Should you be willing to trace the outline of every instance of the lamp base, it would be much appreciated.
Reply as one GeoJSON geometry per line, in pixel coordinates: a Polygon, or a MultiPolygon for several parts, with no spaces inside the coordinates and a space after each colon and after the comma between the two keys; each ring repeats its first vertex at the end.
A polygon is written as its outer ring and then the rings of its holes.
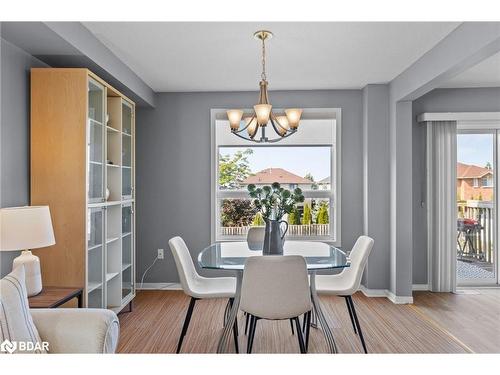
{"type": "Polygon", "coordinates": [[[17,267],[22,265],[25,269],[25,281],[28,297],[30,297],[39,294],[42,290],[42,283],[40,262],[39,257],[33,255],[31,251],[27,250],[26,251],[22,251],[21,255],[17,257],[13,260],[13,269],[17,267]]]}

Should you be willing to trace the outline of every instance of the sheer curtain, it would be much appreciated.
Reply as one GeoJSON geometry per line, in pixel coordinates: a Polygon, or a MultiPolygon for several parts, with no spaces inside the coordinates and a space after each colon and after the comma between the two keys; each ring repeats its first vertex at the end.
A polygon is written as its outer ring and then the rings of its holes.
{"type": "Polygon", "coordinates": [[[457,131],[456,121],[431,121],[426,123],[427,129],[427,196],[428,208],[427,212],[428,236],[428,273],[430,290],[436,292],[454,292],[456,284],[456,260],[457,244],[456,240],[457,224],[456,191],[456,179],[457,157],[456,153],[457,131]]]}

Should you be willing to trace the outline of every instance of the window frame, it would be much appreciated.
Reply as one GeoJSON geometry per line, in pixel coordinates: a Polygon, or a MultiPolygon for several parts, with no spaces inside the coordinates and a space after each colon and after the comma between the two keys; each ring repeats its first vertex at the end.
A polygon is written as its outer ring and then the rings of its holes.
{"type": "MultiPolygon", "coordinates": [[[[340,108],[309,108],[303,110],[302,119],[335,120],[335,126],[332,130],[332,142],[328,144],[300,144],[286,145],[282,147],[331,147],[330,174],[330,180],[336,182],[330,185],[330,190],[324,190],[320,189],[303,191],[305,198],[324,199],[330,199],[329,212],[331,218],[329,231],[330,235],[326,236],[299,236],[289,237],[288,240],[302,240],[327,242],[337,246],[341,246],[341,127],[342,121],[340,108]]],[[[211,228],[211,242],[239,241],[247,239],[243,236],[219,236],[220,216],[219,202],[223,199],[241,199],[250,198],[245,190],[218,190],[218,147],[241,147],[232,145],[217,145],[216,128],[217,121],[225,119],[227,109],[211,109],[211,218],[210,222],[211,228]]],[[[267,146],[249,142],[248,147],[265,147],[267,146]]],[[[270,148],[279,146],[279,143],[269,144],[270,148]]]]}

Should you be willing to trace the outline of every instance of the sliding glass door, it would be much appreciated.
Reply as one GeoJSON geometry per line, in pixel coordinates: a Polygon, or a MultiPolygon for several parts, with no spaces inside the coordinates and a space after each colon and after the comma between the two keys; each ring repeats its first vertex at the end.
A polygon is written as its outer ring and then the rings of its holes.
{"type": "Polygon", "coordinates": [[[460,129],[457,138],[457,280],[458,286],[477,286],[498,284],[498,250],[497,241],[498,231],[497,208],[497,172],[499,130],[476,130],[460,129]]]}

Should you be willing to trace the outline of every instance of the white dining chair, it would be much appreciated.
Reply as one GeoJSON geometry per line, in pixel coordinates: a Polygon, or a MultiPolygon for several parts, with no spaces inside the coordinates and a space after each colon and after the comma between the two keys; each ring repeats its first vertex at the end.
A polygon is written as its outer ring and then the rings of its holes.
{"type": "Polygon", "coordinates": [[[344,297],[355,334],[359,334],[360,339],[365,353],[367,353],[367,350],[360,324],[356,312],[352,296],[355,292],[359,289],[363,272],[374,243],[373,239],[367,236],[359,236],[349,255],[351,262],[350,267],[346,267],[339,274],[331,275],[316,275],[316,290],[319,295],[334,295],[344,297]]]}
{"type": "Polygon", "coordinates": [[[298,340],[301,354],[307,352],[298,317],[302,315],[310,316],[312,308],[306,261],[300,256],[257,256],[246,259],[242,283],[240,309],[250,315],[250,331],[248,336],[247,353],[251,353],[254,339],[257,322],[261,319],[274,320],[287,320],[291,319],[295,322],[298,340]]]}
{"type": "MultiPolygon", "coordinates": [[[[189,251],[184,241],[181,237],[177,236],[169,240],[169,245],[175,261],[183,291],[191,297],[178,343],[176,353],[180,352],[183,340],[188,328],[196,301],[200,299],[223,298],[229,298],[228,305],[232,305],[236,288],[236,279],[233,277],[227,277],[207,278],[198,274],[195,267],[189,251]]],[[[239,353],[238,342],[238,336],[237,321],[235,321],[233,328],[236,352],[239,353]]]]}
{"type": "Polygon", "coordinates": [[[263,244],[265,235],[265,227],[263,226],[256,226],[254,227],[250,227],[247,233],[247,242],[250,244],[263,244]]]}

